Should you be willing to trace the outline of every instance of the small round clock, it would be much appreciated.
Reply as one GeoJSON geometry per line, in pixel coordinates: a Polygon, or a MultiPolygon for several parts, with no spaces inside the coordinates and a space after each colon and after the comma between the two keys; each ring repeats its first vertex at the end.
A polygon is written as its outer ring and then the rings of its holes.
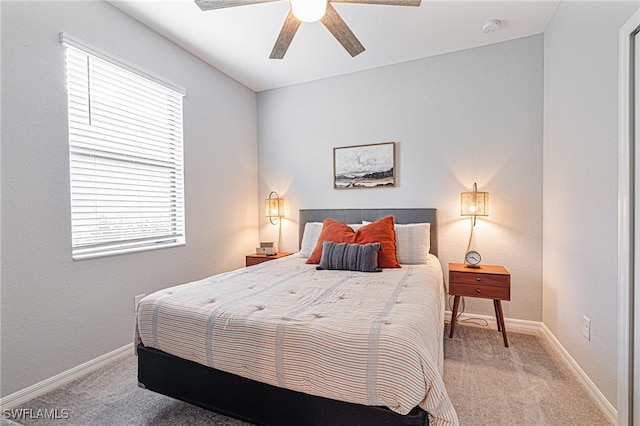
{"type": "Polygon", "coordinates": [[[479,264],[481,260],[481,258],[480,254],[476,251],[470,251],[466,253],[465,258],[465,263],[467,267],[474,268],[479,268],[479,264]]]}

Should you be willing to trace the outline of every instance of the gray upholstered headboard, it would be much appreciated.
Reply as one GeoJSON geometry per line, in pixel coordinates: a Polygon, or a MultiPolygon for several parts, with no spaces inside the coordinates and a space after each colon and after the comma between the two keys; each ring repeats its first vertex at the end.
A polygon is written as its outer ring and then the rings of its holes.
{"type": "Polygon", "coordinates": [[[418,223],[431,223],[430,244],[430,252],[437,256],[438,252],[437,237],[437,230],[436,209],[424,208],[403,208],[401,209],[301,209],[299,212],[299,244],[301,242],[306,222],[322,222],[324,219],[329,218],[348,224],[356,224],[364,221],[373,221],[390,215],[394,216],[394,222],[399,224],[418,223]]]}

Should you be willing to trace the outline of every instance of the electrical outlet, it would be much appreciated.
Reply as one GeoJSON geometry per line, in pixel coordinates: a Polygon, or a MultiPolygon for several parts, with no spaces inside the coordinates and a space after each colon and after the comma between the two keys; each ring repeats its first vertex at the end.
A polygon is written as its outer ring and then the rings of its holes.
{"type": "Polygon", "coordinates": [[[590,323],[590,319],[585,316],[583,316],[583,322],[582,333],[585,338],[590,341],[590,328],[591,324],[590,323]]]}
{"type": "Polygon", "coordinates": [[[141,294],[134,297],[134,312],[137,312],[140,301],[147,295],[145,294],[141,294]]]}

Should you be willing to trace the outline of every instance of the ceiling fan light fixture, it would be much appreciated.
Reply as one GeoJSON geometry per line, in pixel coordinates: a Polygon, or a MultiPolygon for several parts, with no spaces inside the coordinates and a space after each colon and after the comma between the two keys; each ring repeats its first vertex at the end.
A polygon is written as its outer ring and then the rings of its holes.
{"type": "Polygon", "coordinates": [[[327,0],[290,0],[291,9],[294,16],[303,22],[314,22],[320,20],[326,14],[327,0]]]}

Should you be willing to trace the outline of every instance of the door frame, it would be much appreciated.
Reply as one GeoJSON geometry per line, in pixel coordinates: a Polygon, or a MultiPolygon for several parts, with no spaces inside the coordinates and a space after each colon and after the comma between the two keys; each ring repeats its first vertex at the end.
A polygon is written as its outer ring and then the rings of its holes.
{"type": "Polygon", "coordinates": [[[640,309],[640,268],[635,268],[635,263],[640,261],[640,250],[636,253],[635,246],[637,242],[640,247],[640,226],[636,227],[636,210],[640,215],[640,208],[636,209],[636,197],[640,204],[640,192],[636,195],[635,174],[640,175],[640,160],[636,162],[635,126],[640,124],[635,122],[635,88],[634,84],[635,66],[635,36],[640,30],[640,9],[621,27],[619,34],[619,148],[618,225],[618,336],[617,423],[622,426],[627,425],[640,426],[640,406],[634,395],[640,396],[640,367],[639,363],[640,351],[634,349],[640,347],[640,315],[634,317],[634,309],[640,309]]]}

